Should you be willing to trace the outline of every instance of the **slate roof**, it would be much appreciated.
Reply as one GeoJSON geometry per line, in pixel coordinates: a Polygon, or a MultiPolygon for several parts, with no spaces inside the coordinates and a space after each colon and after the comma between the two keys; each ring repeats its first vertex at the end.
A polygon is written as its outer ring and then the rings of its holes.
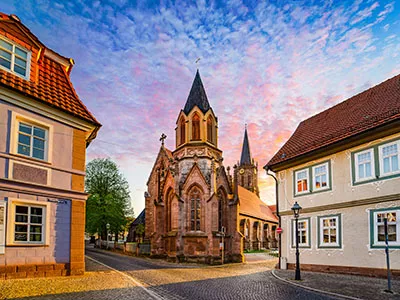
{"type": "Polygon", "coordinates": [[[244,141],[243,140],[242,150],[241,154],[240,165],[251,165],[251,156],[249,143],[248,139],[247,128],[245,128],[244,141]]]}
{"type": "MultiPolygon", "coordinates": [[[[48,105],[99,126],[100,124],[83,103],[78,96],[71,82],[65,66],[49,57],[43,54],[37,63],[33,61],[34,57],[31,58],[32,63],[31,72],[36,70],[32,70],[32,68],[38,68],[37,76],[37,80],[26,80],[0,68],[0,86],[16,91],[37,101],[48,105]]],[[[41,48],[40,53],[46,53],[46,47],[40,42],[36,36],[31,33],[29,29],[16,19],[3,13],[0,13],[0,35],[13,36],[20,40],[29,39],[37,47],[41,48]]],[[[48,49],[63,59],[68,61],[68,59],[48,49]]]]}
{"type": "Polygon", "coordinates": [[[397,75],[332,107],[300,123],[296,130],[289,139],[267,164],[266,167],[273,168],[273,166],[301,156],[324,147],[329,146],[346,139],[396,120],[400,120],[400,75],[397,75]]]}
{"type": "Polygon", "coordinates": [[[238,213],[243,214],[264,220],[275,222],[278,222],[278,220],[269,207],[255,194],[240,186],[238,186],[238,193],[240,204],[240,209],[238,213]]]}
{"type": "Polygon", "coordinates": [[[188,115],[191,110],[196,106],[198,106],[200,110],[204,113],[205,113],[210,109],[210,105],[203,85],[200,76],[199,71],[197,70],[191,89],[185,105],[184,110],[183,110],[186,115],[188,115]]]}
{"type": "Polygon", "coordinates": [[[145,224],[145,209],[142,210],[142,211],[136,219],[131,223],[131,227],[133,226],[135,227],[140,224],[145,224]]]}

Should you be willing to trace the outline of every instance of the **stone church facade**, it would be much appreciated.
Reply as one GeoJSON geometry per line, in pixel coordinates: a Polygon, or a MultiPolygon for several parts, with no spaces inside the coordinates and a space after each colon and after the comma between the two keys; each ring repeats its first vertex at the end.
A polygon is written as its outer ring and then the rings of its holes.
{"type": "MultiPolygon", "coordinates": [[[[237,173],[235,168],[233,179],[223,165],[222,151],[218,147],[218,120],[210,106],[198,70],[184,108],[179,113],[176,124],[176,148],[173,152],[166,148],[162,137],[162,144],[147,183],[148,189],[145,195],[145,238],[151,241],[151,256],[167,257],[171,261],[187,261],[213,264],[222,262],[222,240],[224,251],[224,262],[243,262],[243,241],[244,235],[239,231],[240,215],[240,189],[253,193],[238,186],[237,173]]],[[[258,187],[253,190],[258,192],[258,187]]]]}
{"type": "Polygon", "coordinates": [[[239,200],[239,230],[243,237],[243,250],[255,250],[277,248],[277,237],[276,230],[278,226],[278,221],[276,216],[273,212],[270,207],[265,204],[259,197],[258,176],[258,165],[251,156],[250,145],[246,127],[242,148],[241,159],[234,167],[234,177],[238,183],[237,196],[239,200]]]}

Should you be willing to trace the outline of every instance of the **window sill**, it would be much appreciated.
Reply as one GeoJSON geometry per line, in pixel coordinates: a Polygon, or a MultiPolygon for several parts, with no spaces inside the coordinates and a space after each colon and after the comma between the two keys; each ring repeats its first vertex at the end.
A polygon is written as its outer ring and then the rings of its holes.
{"type": "Polygon", "coordinates": [[[332,249],[341,249],[343,248],[339,245],[320,245],[316,248],[318,249],[322,249],[326,250],[327,248],[327,250],[332,249]]]}
{"type": "Polygon", "coordinates": [[[26,244],[6,244],[6,247],[49,247],[49,245],[47,244],[38,244],[28,243],[26,244]]]}
{"type": "Polygon", "coordinates": [[[45,165],[50,166],[52,165],[52,163],[47,161],[38,159],[29,156],[21,155],[23,154],[12,153],[10,152],[9,154],[14,157],[23,159],[29,161],[45,165]]]}

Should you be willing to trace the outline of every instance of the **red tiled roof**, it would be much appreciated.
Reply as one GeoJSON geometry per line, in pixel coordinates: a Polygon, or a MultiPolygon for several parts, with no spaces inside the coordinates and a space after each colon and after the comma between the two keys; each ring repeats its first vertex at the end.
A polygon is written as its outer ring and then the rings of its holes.
{"type": "Polygon", "coordinates": [[[238,213],[243,214],[257,218],[274,222],[278,222],[276,217],[268,206],[255,194],[240,186],[238,186],[238,193],[240,204],[240,209],[238,213]]]}
{"type": "MultiPolygon", "coordinates": [[[[37,47],[45,47],[40,42],[23,24],[4,14],[0,13],[0,33],[6,34],[8,38],[14,38],[21,42],[26,47],[31,45],[30,49],[34,49],[31,59],[31,74],[28,81],[5,70],[0,69],[0,86],[13,90],[30,97],[40,102],[44,103],[96,125],[100,127],[100,123],[96,119],[89,111],[79,98],[73,87],[66,69],[64,65],[43,54],[47,49],[38,50],[37,47]],[[36,55],[41,57],[34,57],[36,55]]],[[[62,60],[66,60],[65,57],[55,54],[62,60]]]]}
{"type": "Polygon", "coordinates": [[[400,74],[390,79],[352,97],[347,100],[332,107],[308,119],[301,122],[290,138],[268,163],[266,166],[270,167],[301,156],[316,150],[322,148],[377,127],[386,124],[395,120],[400,120],[400,74]]]}
{"type": "Polygon", "coordinates": [[[274,214],[276,211],[276,205],[268,205],[268,206],[274,214]]]}

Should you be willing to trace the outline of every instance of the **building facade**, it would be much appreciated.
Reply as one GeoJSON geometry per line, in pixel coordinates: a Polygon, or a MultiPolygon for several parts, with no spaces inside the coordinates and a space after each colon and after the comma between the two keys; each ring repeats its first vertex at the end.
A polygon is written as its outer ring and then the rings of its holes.
{"type": "MultiPolygon", "coordinates": [[[[218,120],[209,104],[198,70],[184,108],[178,115],[176,126],[176,148],[173,152],[166,148],[163,142],[147,183],[148,189],[145,195],[145,238],[151,241],[151,255],[160,256],[176,261],[193,261],[214,264],[222,261],[241,262],[243,258],[243,239],[249,242],[252,237],[256,243],[255,248],[261,248],[263,225],[269,220],[276,223],[276,217],[270,212],[267,219],[263,218],[269,208],[257,196],[258,191],[256,166],[244,162],[239,168],[235,165],[233,178],[223,164],[222,152],[218,147],[218,120]],[[238,178],[243,175],[242,168],[250,170],[252,183],[248,186],[249,190],[238,185],[238,178]],[[249,226],[258,227],[254,234],[246,236],[249,226]],[[239,230],[241,218],[245,220],[242,231],[239,230]]],[[[250,155],[249,150],[246,155],[250,155]]]]}
{"type": "Polygon", "coordinates": [[[275,172],[278,180],[278,204],[283,232],[281,236],[281,256],[291,269],[295,266],[295,225],[291,208],[296,200],[302,208],[299,220],[299,239],[301,268],[307,270],[373,275],[386,275],[386,264],[383,219],[387,216],[391,265],[393,274],[400,274],[400,128],[400,76],[398,75],[331,108],[302,122],[287,142],[268,163],[265,168],[275,172]]]}
{"type": "Polygon", "coordinates": [[[101,126],[80,100],[72,86],[69,76],[74,63],[72,59],[65,58],[43,45],[15,15],[7,15],[0,13],[0,252],[0,278],[19,278],[37,276],[66,275],[82,274],[84,270],[84,247],[85,201],[87,196],[84,192],[85,160],[86,148],[101,126]]]}
{"type": "Polygon", "coordinates": [[[277,244],[276,229],[279,222],[269,206],[264,203],[259,197],[258,176],[258,164],[251,155],[250,146],[247,130],[245,127],[244,138],[242,148],[241,158],[237,165],[234,166],[234,180],[237,181],[238,188],[237,190],[239,202],[239,230],[243,237],[243,250],[255,250],[277,248],[277,244]]]}

